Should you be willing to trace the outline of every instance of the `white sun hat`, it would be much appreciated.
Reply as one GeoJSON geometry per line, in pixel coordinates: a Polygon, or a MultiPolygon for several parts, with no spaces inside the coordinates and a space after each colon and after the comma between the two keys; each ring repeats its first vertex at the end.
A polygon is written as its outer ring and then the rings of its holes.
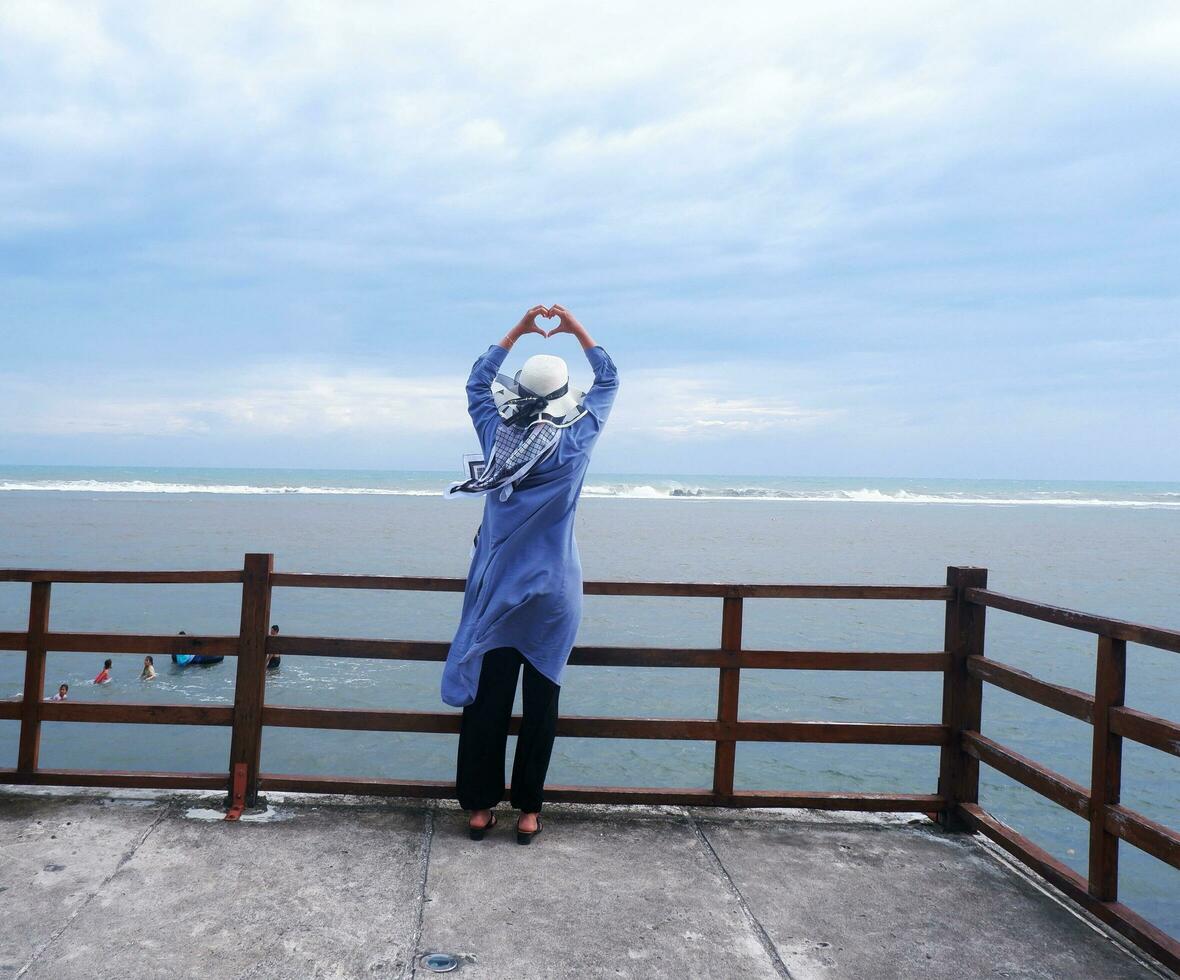
{"type": "Polygon", "coordinates": [[[541,421],[561,429],[571,425],[587,413],[582,404],[585,392],[570,388],[568,369],[564,359],[551,355],[540,354],[530,357],[512,379],[500,373],[490,387],[501,418],[507,423],[525,427],[541,421]]]}

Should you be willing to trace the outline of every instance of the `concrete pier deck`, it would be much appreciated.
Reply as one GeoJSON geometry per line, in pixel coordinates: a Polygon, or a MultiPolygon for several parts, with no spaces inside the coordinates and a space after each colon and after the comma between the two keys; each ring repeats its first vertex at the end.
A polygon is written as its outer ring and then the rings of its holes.
{"type": "Polygon", "coordinates": [[[669,808],[546,807],[546,830],[529,848],[515,844],[509,810],[484,842],[470,842],[460,810],[431,802],[270,796],[271,810],[231,825],[217,820],[220,799],[197,793],[11,791],[0,791],[0,977],[57,980],[76,978],[368,978],[430,976],[416,961],[426,951],[452,952],[462,959],[455,977],[510,978],[618,977],[883,978],[1155,978],[1168,975],[971,836],[945,834],[921,817],[669,808]]]}

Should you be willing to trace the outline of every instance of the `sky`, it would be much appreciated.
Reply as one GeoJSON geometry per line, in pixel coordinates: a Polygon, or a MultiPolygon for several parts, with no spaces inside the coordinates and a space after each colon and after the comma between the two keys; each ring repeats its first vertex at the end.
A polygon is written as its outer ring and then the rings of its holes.
{"type": "MultiPolygon", "coordinates": [[[[453,469],[473,445],[462,388],[471,363],[533,304],[563,303],[619,364],[621,393],[593,463],[600,472],[1063,479],[1180,480],[1180,12],[1176,3],[591,3],[296,3],[0,3],[0,463],[453,469]]],[[[573,338],[527,338],[510,354],[509,368],[541,351],[566,357],[576,385],[590,376],[573,338]]]]}

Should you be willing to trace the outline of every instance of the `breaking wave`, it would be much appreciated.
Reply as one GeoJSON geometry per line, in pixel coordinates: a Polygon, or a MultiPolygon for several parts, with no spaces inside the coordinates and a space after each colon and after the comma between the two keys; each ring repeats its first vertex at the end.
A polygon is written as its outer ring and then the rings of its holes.
{"type": "MultiPolygon", "coordinates": [[[[1157,490],[1138,494],[1122,489],[1107,496],[1096,496],[1093,486],[1083,490],[1053,489],[1023,489],[1011,486],[989,492],[975,488],[934,492],[926,490],[833,487],[727,486],[722,483],[700,486],[660,482],[592,483],[582,487],[586,498],[708,501],[725,500],[832,503],[980,505],[1180,509],[1180,492],[1157,490]]],[[[440,495],[449,480],[441,474],[437,483],[418,479],[413,486],[397,485],[395,477],[388,486],[353,486],[304,484],[216,483],[86,479],[0,480],[0,492],[247,495],[319,495],[400,496],[428,497],[440,495]]]]}

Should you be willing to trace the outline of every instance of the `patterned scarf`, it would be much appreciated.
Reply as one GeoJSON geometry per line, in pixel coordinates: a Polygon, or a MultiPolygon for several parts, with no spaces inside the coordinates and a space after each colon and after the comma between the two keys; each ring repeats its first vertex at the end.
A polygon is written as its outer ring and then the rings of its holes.
{"type": "Polygon", "coordinates": [[[517,482],[523,479],[531,469],[553,451],[560,436],[560,430],[551,425],[537,424],[524,428],[500,422],[497,426],[492,453],[482,473],[477,477],[451,484],[444,495],[448,497],[462,493],[476,495],[498,490],[501,502],[509,499],[517,482]]]}

